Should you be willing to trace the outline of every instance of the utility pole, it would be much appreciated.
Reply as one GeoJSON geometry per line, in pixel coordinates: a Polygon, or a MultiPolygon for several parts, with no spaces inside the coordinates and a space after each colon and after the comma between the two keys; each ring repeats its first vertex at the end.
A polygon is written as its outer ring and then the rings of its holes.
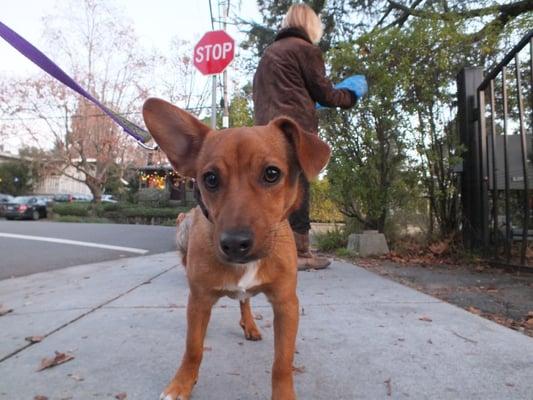
{"type": "MultiPolygon", "coordinates": [[[[216,78],[216,74],[213,74],[212,79],[212,95],[211,116],[211,129],[214,130],[216,129],[216,85],[217,83],[216,78]]],[[[214,31],[214,20],[211,0],[209,0],[209,4],[212,30],[214,31]]]]}
{"type": "MultiPolygon", "coordinates": [[[[229,119],[228,96],[228,74],[226,68],[223,73],[223,102],[224,106],[223,115],[223,128],[229,128],[229,119]]],[[[223,22],[223,30],[226,31],[227,27],[227,20],[229,15],[230,1],[231,0],[227,0],[227,4],[224,11],[223,22]]]]}
{"type": "Polygon", "coordinates": [[[213,75],[212,76],[212,94],[211,115],[211,129],[215,130],[216,128],[216,87],[217,83],[216,78],[216,74],[215,74],[213,75]]]}

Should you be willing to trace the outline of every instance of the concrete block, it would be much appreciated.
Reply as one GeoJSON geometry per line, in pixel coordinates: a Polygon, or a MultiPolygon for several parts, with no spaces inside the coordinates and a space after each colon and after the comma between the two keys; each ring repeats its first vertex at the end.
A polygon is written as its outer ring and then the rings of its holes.
{"type": "Polygon", "coordinates": [[[363,257],[387,254],[389,251],[387,243],[384,234],[374,230],[363,231],[363,234],[353,234],[349,235],[347,249],[352,252],[357,254],[363,257]]]}

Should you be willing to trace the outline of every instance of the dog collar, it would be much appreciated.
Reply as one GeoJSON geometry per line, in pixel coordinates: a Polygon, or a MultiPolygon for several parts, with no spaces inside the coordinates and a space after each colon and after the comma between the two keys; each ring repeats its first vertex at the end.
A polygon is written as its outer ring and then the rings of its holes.
{"type": "Polygon", "coordinates": [[[200,208],[205,217],[210,221],[209,214],[208,210],[204,203],[198,186],[196,182],[194,182],[194,197],[200,208]]]}

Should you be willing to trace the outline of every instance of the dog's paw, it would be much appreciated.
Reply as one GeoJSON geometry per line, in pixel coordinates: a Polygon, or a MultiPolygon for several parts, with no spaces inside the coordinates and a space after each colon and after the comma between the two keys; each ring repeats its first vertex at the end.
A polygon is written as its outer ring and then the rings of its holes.
{"type": "Polygon", "coordinates": [[[240,325],[243,330],[246,339],[252,341],[257,341],[262,340],[262,337],[260,332],[256,325],[252,322],[247,324],[242,321],[241,320],[240,325]]]}
{"type": "Polygon", "coordinates": [[[189,396],[188,395],[184,395],[178,394],[177,395],[173,394],[167,394],[165,390],[161,395],[160,394],[159,400],[189,400],[189,396]]]}
{"type": "Polygon", "coordinates": [[[184,384],[177,381],[173,380],[161,394],[159,400],[189,400],[192,389],[194,383],[191,385],[184,384]]]}

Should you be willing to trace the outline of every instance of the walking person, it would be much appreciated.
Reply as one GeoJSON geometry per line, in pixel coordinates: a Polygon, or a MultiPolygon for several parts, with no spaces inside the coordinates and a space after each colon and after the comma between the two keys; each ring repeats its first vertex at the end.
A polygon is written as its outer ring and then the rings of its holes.
{"type": "MultiPolygon", "coordinates": [[[[313,10],[305,4],[300,3],[291,6],[283,20],[281,28],[271,45],[265,49],[255,74],[253,84],[253,94],[255,121],[256,125],[265,125],[274,118],[284,115],[292,118],[308,133],[318,135],[318,118],[315,106],[350,108],[367,92],[366,79],[360,75],[349,77],[335,87],[325,75],[325,66],[321,50],[317,45],[322,37],[323,31],[321,20],[313,10]]],[[[311,254],[309,247],[309,232],[311,228],[309,214],[309,181],[302,175],[300,179],[304,194],[301,206],[288,218],[293,231],[298,253],[298,269],[317,269],[326,268],[331,262],[326,258],[311,254]]]]}

